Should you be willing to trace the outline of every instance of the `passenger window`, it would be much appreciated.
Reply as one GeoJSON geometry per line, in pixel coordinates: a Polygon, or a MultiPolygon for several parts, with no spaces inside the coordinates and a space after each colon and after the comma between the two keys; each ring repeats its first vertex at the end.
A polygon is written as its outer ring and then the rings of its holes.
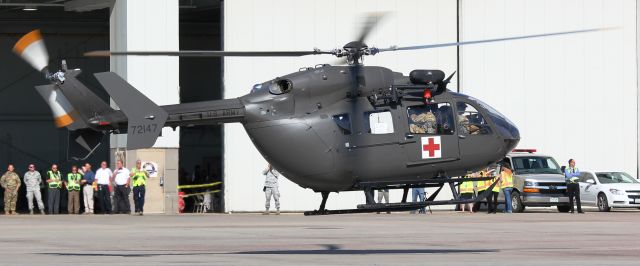
{"type": "Polygon", "coordinates": [[[457,114],[459,133],[466,135],[482,135],[491,134],[491,129],[487,122],[482,115],[478,112],[476,108],[469,104],[462,102],[458,102],[456,106],[457,108],[457,114]]]}
{"type": "Polygon", "coordinates": [[[383,111],[381,112],[367,112],[363,115],[365,115],[365,127],[368,133],[375,134],[387,134],[394,133],[393,121],[391,111],[383,111]]]}
{"type": "Polygon", "coordinates": [[[407,112],[409,128],[409,132],[415,134],[451,135],[454,131],[453,124],[453,114],[451,106],[449,103],[426,103],[428,104],[407,107],[407,112]]]}
{"type": "Polygon", "coordinates": [[[340,114],[338,115],[334,115],[332,118],[333,120],[344,135],[351,135],[351,123],[350,119],[349,114],[340,114]]]}

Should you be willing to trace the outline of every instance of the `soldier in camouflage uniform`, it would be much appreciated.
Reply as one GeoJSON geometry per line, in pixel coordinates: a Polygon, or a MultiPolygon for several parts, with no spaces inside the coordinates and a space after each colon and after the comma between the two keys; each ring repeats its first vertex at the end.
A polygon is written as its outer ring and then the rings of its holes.
{"type": "Polygon", "coordinates": [[[40,174],[35,168],[35,164],[31,164],[28,167],[28,171],[24,175],[24,182],[26,186],[28,205],[31,215],[33,215],[34,204],[33,202],[35,197],[38,206],[40,213],[44,215],[44,206],[40,189],[41,189],[42,179],[40,174]]]}
{"type": "Polygon", "coordinates": [[[5,189],[4,194],[4,202],[5,214],[10,215],[15,215],[16,206],[18,190],[21,184],[21,181],[19,177],[14,171],[14,167],[11,163],[8,167],[8,171],[0,178],[0,185],[5,189]]]}

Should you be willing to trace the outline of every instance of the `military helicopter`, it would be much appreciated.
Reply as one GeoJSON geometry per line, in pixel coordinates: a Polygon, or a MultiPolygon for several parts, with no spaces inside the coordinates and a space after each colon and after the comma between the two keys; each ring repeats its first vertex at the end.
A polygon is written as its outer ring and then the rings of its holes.
{"type": "Polygon", "coordinates": [[[163,127],[171,127],[228,123],[241,123],[262,156],[286,177],[300,186],[323,194],[319,210],[305,212],[309,215],[413,210],[430,205],[472,203],[488,195],[482,195],[470,200],[457,199],[454,184],[469,180],[486,180],[490,178],[453,178],[498,162],[518,144],[520,137],[518,129],[510,120],[490,106],[475,98],[448,90],[447,86],[453,75],[446,76],[441,70],[414,70],[407,76],[384,67],[363,65],[363,58],[385,52],[426,49],[598,31],[604,29],[592,29],[463,42],[384,48],[370,47],[363,42],[380,19],[372,15],[368,20],[358,38],[339,49],[324,51],[317,48],[309,51],[101,51],[89,52],[85,56],[170,56],[215,57],[239,56],[260,57],[300,56],[326,54],[346,60],[347,66],[317,65],[255,85],[248,94],[239,98],[158,106],[115,73],[107,72],[93,74],[121,110],[114,109],[76,79],[82,70],[68,69],[63,59],[62,69],[54,73],[48,71],[48,55],[40,32],[36,30],[25,35],[14,45],[14,51],[37,70],[43,72],[50,84],[35,87],[51,108],[57,127],[67,127],[70,132],[70,151],[77,160],[86,159],[110,133],[127,134],[127,149],[149,148],[154,144],[163,127]],[[364,190],[368,202],[346,210],[326,210],[325,205],[330,192],[353,191],[364,190]],[[374,204],[372,191],[377,189],[404,189],[401,203],[374,204]],[[408,189],[413,187],[439,187],[425,202],[406,203],[408,189]],[[454,199],[435,201],[436,197],[446,183],[454,193],[454,199]]]}

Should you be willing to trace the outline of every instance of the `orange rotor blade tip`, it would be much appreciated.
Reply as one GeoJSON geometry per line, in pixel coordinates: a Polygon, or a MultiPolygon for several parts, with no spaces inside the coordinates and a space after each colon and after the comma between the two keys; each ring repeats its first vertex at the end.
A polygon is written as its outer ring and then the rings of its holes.
{"type": "Polygon", "coordinates": [[[36,29],[26,34],[18,40],[18,42],[14,45],[13,50],[15,53],[20,54],[30,45],[33,43],[42,39],[41,33],[39,29],[36,29]]]}

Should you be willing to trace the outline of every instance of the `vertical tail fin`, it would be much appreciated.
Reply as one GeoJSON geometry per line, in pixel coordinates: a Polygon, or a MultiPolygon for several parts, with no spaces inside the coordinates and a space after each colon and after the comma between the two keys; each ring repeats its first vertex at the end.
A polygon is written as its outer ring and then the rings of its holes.
{"type": "Polygon", "coordinates": [[[123,79],[113,72],[104,72],[93,74],[117,104],[128,119],[127,136],[127,149],[135,149],[148,148],[154,145],[156,140],[160,134],[168,117],[168,113],[145,96],[123,79]]]}

